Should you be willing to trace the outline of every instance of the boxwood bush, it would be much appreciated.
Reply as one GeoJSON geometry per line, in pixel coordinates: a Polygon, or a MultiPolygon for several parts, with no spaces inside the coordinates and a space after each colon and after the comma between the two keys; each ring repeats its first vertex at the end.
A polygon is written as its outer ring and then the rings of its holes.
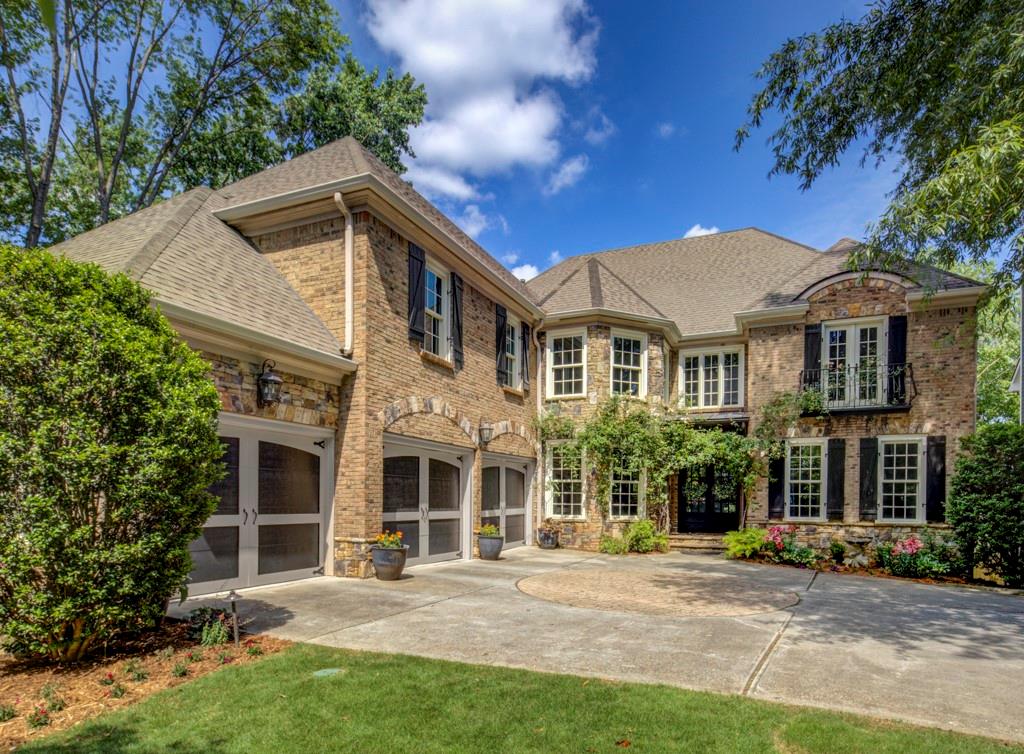
{"type": "Polygon", "coordinates": [[[1024,587],[1024,427],[1014,424],[990,424],[982,427],[973,435],[963,438],[961,454],[957,460],[946,512],[948,522],[954,529],[960,550],[968,565],[980,564],[999,577],[1009,586],[1024,587]]]}
{"type": "Polygon", "coordinates": [[[149,295],[125,275],[107,275],[99,267],[60,259],[44,251],[23,251],[0,245],[0,634],[14,651],[73,661],[118,631],[146,627],[162,617],[168,599],[182,588],[192,565],[187,548],[216,504],[207,487],[223,473],[216,430],[218,395],[207,375],[208,365],[180,341],[164,317],[151,307],[149,295]]]}

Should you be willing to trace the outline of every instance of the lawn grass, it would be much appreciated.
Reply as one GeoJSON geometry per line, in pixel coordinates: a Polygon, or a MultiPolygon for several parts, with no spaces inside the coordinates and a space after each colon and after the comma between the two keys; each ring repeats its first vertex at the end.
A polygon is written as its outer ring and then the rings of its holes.
{"type": "Polygon", "coordinates": [[[873,720],[868,718],[672,688],[462,664],[397,655],[353,652],[310,645],[297,645],[258,663],[225,669],[153,696],[137,705],[93,719],[73,729],[31,742],[25,752],[174,752],[178,754],[353,752],[617,752],[791,752],[867,753],[1024,751],[991,740],[873,720]],[[341,667],[341,674],[314,678],[314,670],[341,667]]]}

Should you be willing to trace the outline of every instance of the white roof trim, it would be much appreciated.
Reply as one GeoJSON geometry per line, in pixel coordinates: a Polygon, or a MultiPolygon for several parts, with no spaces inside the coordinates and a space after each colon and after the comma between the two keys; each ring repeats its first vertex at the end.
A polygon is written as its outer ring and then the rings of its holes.
{"type": "Polygon", "coordinates": [[[907,292],[907,298],[908,302],[916,302],[920,301],[929,302],[934,301],[943,302],[955,299],[975,300],[987,291],[987,286],[978,286],[928,291],[927,289],[913,290],[907,292]]]}
{"type": "Polygon", "coordinates": [[[572,319],[583,317],[607,317],[649,326],[653,329],[662,329],[669,338],[673,346],[684,339],[675,322],[667,318],[649,317],[619,310],[602,307],[587,308],[560,312],[548,315],[543,322],[544,328],[572,319]]]}

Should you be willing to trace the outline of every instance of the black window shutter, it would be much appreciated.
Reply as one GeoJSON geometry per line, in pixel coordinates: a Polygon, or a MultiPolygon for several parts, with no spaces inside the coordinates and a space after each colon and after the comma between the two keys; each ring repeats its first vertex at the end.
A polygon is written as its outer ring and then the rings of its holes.
{"type": "Polygon", "coordinates": [[[821,341],[822,327],[819,323],[813,325],[805,325],[804,334],[804,373],[802,383],[802,388],[821,389],[821,341]]]}
{"type": "Polygon", "coordinates": [[[495,332],[496,342],[496,364],[497,384],[501,386],[506,384],[507,380],[507,373],[505,357],[505,333],[507,322],[507,312],[505,308],[499,304],[495,304],[496,322],[496,328],[495,332]]]}
{"type": "Polygon", "coordinates": [[[456,272],[450,272],[451,286],[451,305],[452,319],[451,326],[453,362],[456,368],[462,368],[464,363],[463,336],[463,280],[456,272]]]}
{"type": "Polygon", "coordinates": [[[878,461],[878,438],[865,437],[860,439],[860,482],[859,486],[860,520],[875,520],[877,516],[877,483],[878,461]]]}
{"type": "Polygon", "coordinates": [[[424,283],[425,259],[424,250],[410,242],[409,246],[408,307],[408,336],[410,340],[416,340],[422,343],[424,336],[425,281],[424,283]]]}
{"type": "Polygon", "coordinates": [[[785,514],[785,458],[771,459],[769,464],[768,501],[768,519],[783,519],[785,514]]]}
{"type": "Polygon", "coordinates": [[[926,443],[926,466],[927,470],[926,485],[926,520],[930,523],[940,523],[945,521],[946,479],[946,436],[929,436],[926,443]]]}
{"type": "Polygon", "coordinates": [[[521,375],[522,387],[524,391],[530,390],[530,363],[529,356],[531,340],[531,327],[525,323],[521,325],[521,375]]]}
{"type": "Polygon", "coordinates": [[[845,446],[845,440],[840,438],[829,438],[828,443],[827,488],[826,506],[827,520],[832,521],[842,521],[844,516],[845,446]]]}
{"type": "Polygon", "coordinates": [[[908,321],[906,315],[898,315],[889,317],[888,330],[888,387],[889,403],[900,406],[906,402],[906,370],[905,366],[907,351],[906,347],[908,321]]]}

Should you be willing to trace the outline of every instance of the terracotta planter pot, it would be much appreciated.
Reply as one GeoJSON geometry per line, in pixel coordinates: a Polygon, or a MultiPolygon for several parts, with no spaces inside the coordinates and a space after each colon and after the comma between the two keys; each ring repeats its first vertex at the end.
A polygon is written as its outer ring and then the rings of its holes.
{"type": "Polygon", "coordinates": [[[371,552],[376,578],[387,581],[399,579],[403,571],[406,562],[409,546],[405,545],[400,549],[390,549],[373,546],[371,552]]]}
{"type": "Polygon", "coordinates": [[[478,538],[478,546],[481,559],[490,560],[498,560],[503,547],[503,536],[486,536],[480,535],[478,538]]]}
{"type": "Polygon", "coordinates": [[[537,538],[538,544],[541,549],[556,549],[558,546],[558,531],[544,530],[537,530],[537,538]]]}

